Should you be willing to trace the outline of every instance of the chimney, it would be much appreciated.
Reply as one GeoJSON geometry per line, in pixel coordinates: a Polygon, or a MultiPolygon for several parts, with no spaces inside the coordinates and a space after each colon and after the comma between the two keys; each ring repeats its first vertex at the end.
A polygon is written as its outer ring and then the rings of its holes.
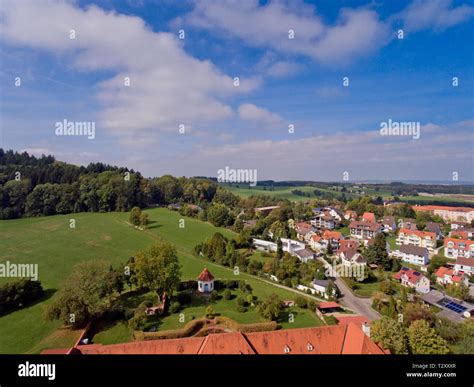
{"type": "Polygon", "coordinates": [[[370,326],[368,322],[364,322],[362,325],[362,330],[366,336],[370,338],[370,326]]]}

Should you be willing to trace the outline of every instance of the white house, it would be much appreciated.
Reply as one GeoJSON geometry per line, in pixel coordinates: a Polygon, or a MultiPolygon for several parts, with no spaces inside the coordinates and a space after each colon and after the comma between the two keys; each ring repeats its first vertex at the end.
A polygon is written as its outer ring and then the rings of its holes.
{"type": "Polygon", "coordinates": [[[454,266],[454,270],[460,272],[460,271],[470,276],[474,275],[474,259],[472,258],[466,258],[458,257],[456,261],[454,266]]]}
{"type": "Polygon", "coordinates": [[[436,247],[436,234],[431,232],[422,231],[404,228],[401,228],[398,234],[396,241],[396,245],[408,245],[422,247],[427,248],[431,253],[436,247]]]}
{"type": "Polygon", "coordinates": [[[467,258],[474,258],[474,241],[466,239],[450,238],[444,238],[444,253],[447,258],[457,259],[458,257],[467,258]]]}
{"type": "Polygon", "coordinates": [[[402,285],[406,287],[413,288],[419,293],[428,293],[430,290],[430,283],[429,279],[419,272],[412,269],[406,268],[408,267],[403,267],[400,271],[392,276],[393,279],[399,280],[402,285]]]}
{"type": "Polygon", "coordinates": [[[382,219],[381,223],[383,227],[383,232],[387,233],[392,231],[396,230],[397,227],[395,219],[393,216],[386,216],[382,219]]]}
{"type": "Polygon", "coordinates": [[[421,266],[429,264],[429,252],[426,248],[422,247],[407,245],[402,245],[399,250],[395,250],[393,253],[394,256],[401,259],[404,263],[405,262],[421,266]]]}
{"type": "Polygon", "coordinates": [[[453,269],[450,269],[446,267],[439,267],[437,271],[434,273],[436,277],[436,282],[442,285],[459,284],[463,284],[468,286],[468,277],[462,272],[458,272],[453,269]]]}
{"type": "Polygon", "coordinates": [[[201,273],[198,278],[198,291],[202,293],[208,293],[213,291],[214,289],[214,277],[209,271],[206,267],[201,273]]]}
{"type": "Polygon", "coordinates": [[[365,258],[360,253],[355,250],[351,249],[347,249],[349,250],[343,251],[338,255],[341,260],[342,265],[347,266],[351,266],[355,264],[364,265],[364,267],[367,263],[365,258]]]}
{"type": "MultiPolygon", "coordinates": [[[[313,280],[312,285],[317,294],[327,299],[329,298],[329,295],[327,291],[330,280],[315,280],[317,279],[313,280]]],[[[337,293],[337,289],[335,283],[334,285],[332,295],[334,297],[337,293]]]]}

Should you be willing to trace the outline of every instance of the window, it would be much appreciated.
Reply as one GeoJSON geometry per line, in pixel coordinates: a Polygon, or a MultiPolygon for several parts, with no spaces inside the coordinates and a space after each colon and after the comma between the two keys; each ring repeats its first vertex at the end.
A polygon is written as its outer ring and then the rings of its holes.
{"type": "Polygon", "coordinates": [[[308,343],[307,346],[308,351],[310,352],[314,350],[314,346],[310,343],[308,343]]]}
{"type": "Polygon", "coordinates": [[[291,351],[290,347],[286,345],[284,348],[284,353],[290,353],[291,351]]]}

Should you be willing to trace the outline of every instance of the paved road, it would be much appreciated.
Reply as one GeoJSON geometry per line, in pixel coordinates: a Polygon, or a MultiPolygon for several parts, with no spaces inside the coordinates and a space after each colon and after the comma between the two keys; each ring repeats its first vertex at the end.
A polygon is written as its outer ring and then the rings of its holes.
{"type": "MultiPolygon", "coordinates": [[[[366,298],[358,297],[353,294],[348,286],[342,278],[336,278],[335,282],[337,286],[341,292],[343,296],[337,301],[357,314],[363,315],[371,320],[376,320],[381,318],[381,315],[371,307],[372,302],[372,298],[366,298]]],[[[323,263],[327,267],[331,267],[329,263],[322,257],[316,258],[323,263]]]]}
{"type": "Polygon", "coordinates": [[[376,320],[381,318],[380,314],[371,307],[372,302],[372,298],[363,298],[355,296],[351,291],[347,285],[342,278],[336,278],[335,282],[338,287],[344,296],[338,300],[342,304],[356,313],[363,315],[371,320],[376,320]]]}

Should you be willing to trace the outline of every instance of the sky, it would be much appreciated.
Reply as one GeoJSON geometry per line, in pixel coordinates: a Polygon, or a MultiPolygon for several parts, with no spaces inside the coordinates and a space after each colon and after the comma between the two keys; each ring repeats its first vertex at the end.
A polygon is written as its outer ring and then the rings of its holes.
{"type": "Polygon", "coordinates": [[[257,170],[259,180],[315,180],[320,181],[401,180],[445,181],[474,182],[474,1],[458,0],[362,1],[206,0],[132,0],[112,1],[0,0],[0,147],[37,154],[52,154],[59,160],[82,165],[99,161],[140,170],[144,176],[216,176],[221,168],[257,170]],[[57,124],[63,122],[94,123],[95,136],[58,135],[57,124]],[[406,133],[380,132],[384,124],[390,123],[408,128],[406,133]]]}

